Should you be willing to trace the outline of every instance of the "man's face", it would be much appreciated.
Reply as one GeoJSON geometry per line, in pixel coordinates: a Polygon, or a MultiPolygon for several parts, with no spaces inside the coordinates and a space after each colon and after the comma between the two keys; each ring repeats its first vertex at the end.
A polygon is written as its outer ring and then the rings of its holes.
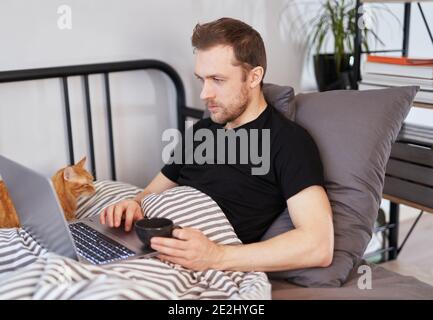
{"type": "Polygon", "coordinates": [[[212,121],[220,124],[224,124],[232,121],[239,117],[246,109],[250,101],[251,90],[244,78],[244,72],[241,66],[236,66],[232,64],[236,61],[232,47],[219,45],[206,50],[196,50],[195,74],[202,83],[202,89],[200,97],[205,103],[209,110],[212,121]]]}

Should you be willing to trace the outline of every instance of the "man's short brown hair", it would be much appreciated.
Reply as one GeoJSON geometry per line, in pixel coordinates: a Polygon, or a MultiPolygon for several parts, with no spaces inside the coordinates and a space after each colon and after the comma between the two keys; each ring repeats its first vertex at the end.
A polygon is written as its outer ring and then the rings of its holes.
{"type": "MultiPolygon", "coordinates": [[[[266,71],[266,55],[264,43],[259,33],[249,25],[239,20],[228,18],[221,18],[217,20],[203,24],[197,24],[193,30],[192,41],[192,45],[194,49],[205,50],[218,45],[227,45],[232,46],[236,60],[235,65],[240,65],[246,71],[250,71],[253,67],[261,66],[264,70],[264,75],[266,71]]],[[[263,79],[260,85],[263,86],[263,79]]]]}

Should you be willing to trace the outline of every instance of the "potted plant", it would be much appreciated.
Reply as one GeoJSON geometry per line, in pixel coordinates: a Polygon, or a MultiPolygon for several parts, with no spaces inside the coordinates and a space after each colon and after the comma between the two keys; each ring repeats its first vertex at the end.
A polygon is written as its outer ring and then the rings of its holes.
{"type": "MultiPolygon", "coordinates": [[[[307,38],[308,48],[315,49],[315,54],[313,58],[316,81],[318,85],[319,91],[323,91],[337,89],[354,88],[354,80],[352,74],[352,68],[354,60],[354,45],[356,17],[356,3],[352,0],[326,0],[321,3],[321,7],[317,16],[310,21],[311,25],[311,30],[307,38]],[[322,53],[328,37],[332,38],[334,43],[334,52],[330,54],[322,53]]],[[[368,44],[367,42],[369,29],[366,27],[362,29],[363,35],[363,45],[368,51],[368,44]]],[[[375,33],[371,32],[379,40],[375,33]]]]}
{"type": "MultiPolygon", "coordinates": [[[[292,20],[291,29],[297,24],[301,23],[301,28],[297,27],[306,37],[307,55],[313,53],[314,71],[319,91],[353,88],[356,80],[353,76],[354,50],[354,42],[356,30],[356,23],[362,24],[360,30],[362,33],[362,50],[369,51],[368,40],[372,38],[383,45],[384,44],[373,30],[368,25],[365,21],[358,21],[356,6],[356,0],[322,0],[317,4],[319,5],[317,14],[310,18],[305,18],[304,14],[297,18],[292,20]],[[329,53],[325,53],[328,44],[331,39],[333,42],[333,52],[329,53]]],[[[377,25],[377,18],[373,12],[377,10],[372,10],[372,14],[367,15],[371,20],[371,24],[377,25]]],[[[398,20],[398,19],[385,5],[374,5],[375,8],[384,9],[392,15],[398,20]]],[[[296,0],[290,2],[285,11],[289,10],[291,6],[296,3],[296,0]]]]}

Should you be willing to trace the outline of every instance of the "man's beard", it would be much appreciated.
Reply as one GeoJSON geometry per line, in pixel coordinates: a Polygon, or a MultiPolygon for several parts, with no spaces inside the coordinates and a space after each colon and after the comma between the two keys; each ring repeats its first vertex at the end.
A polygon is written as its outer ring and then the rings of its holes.
{"type": "Polygon", "coordinates": [[[250,102],[250,98],[248,94],[248,90],[246,85],[242,87],[241,92],[236,100],[226,106],[220,104],[216,102],[208,102],[207,105],[214,105],[218,106],[218,112],[214,113],[210,112],[210,117],[213,122],[220,124],[225,124],[233,121],[239,117],[246,109],[250,102]]]}

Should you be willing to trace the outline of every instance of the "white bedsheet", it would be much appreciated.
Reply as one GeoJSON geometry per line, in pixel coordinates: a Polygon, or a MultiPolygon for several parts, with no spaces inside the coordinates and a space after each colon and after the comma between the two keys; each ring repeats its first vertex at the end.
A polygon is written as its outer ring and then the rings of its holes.
{"type": "MultiPolygon", "coordinates": [[[[178,265],[163,262],[155,258],[130,260],[102,266],[87,265],[49,252],[39,246],[24,229],[0,229],[0,299],[271,299],[271,286],[264,272],[225,272],[214,270],[199,272],[188,270],[178,265]]],[[[149,217],[168,217],[181,226],[198,228],[213,241],[222,244],[241,244],[224,214],[215,202],[206,195],[190,187],[177,187],[158,195],[150,195],[143,200],[142,205],[149,217]]],[[[96,185],[97,193],[90,198],[81,200],[77,212],[77,217],[82,218],[98,214],[101,209],[120,199],[134,196],[140,191],[137,187],[122,183],[109,181],[97,181],[96,185]]]]}

